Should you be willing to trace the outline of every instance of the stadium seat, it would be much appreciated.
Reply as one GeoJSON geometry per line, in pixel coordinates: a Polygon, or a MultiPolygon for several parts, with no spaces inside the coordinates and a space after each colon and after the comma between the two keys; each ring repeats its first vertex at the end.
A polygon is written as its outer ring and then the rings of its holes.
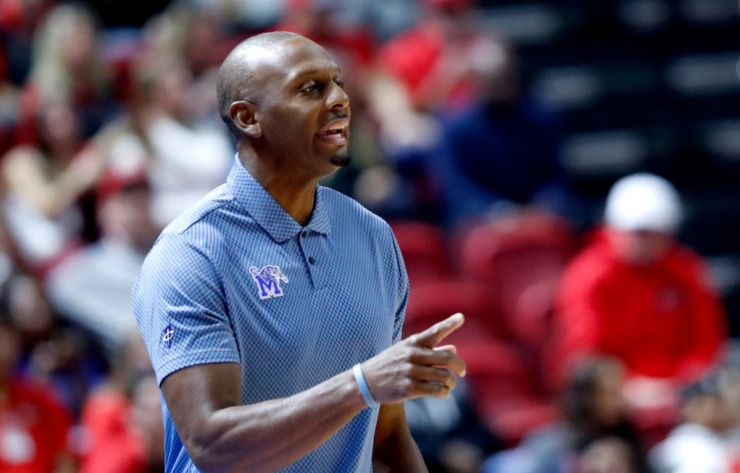
{"type": "Polygon", "coordinates": [[[396,221],[390,223],[391,227],[399,245],[412,286],[416,282],[448,278],[450,274],[450,268],[446,235],[441,227],[427,222],[411,221],[396,221]]]}
{"type": "Polygon", "coordinates": [[[417,333],[457,312],[462,312],[466,317],[466,322],[462,327],[448,337],[443,343],[452,343],[459,346],[471,344],[486,343],[495,340],[506,340],[509,336],[509,329],[495,309],[496,305],[491,292],[484,284],[473,281],[451,279],[430,280],[412,284],[411,288],[404,329],[406,335],[417,333]]]}
{"type": "Polygon", "coordinates": [[[486,285],[497,304],[497,311],[507,320],[506,325],[511,328],[515,339],[521,343],[534,347],[540,346],[548,332],[549,317],[557,284],[565,266],[577,248],[577,237],[569,222],[557,216],[540,212],[526,212],[475,225],[460,237],[457,260],[460,266],[460,273],[486,285]]]}
{"type": "Polygon", "coordinates": [[[525,358],[514,345],[500,342],[490,342],[485,344],[467,345],[459,348],[458,352],[468,365],[466,379],[470,385],[472,405],[484,425],[507,445],[513,446],[525,435],[535,429],[555,422],[560,414],[552,397],[545,393],[532,373],[531,363],[535,360],[525,358]]]}

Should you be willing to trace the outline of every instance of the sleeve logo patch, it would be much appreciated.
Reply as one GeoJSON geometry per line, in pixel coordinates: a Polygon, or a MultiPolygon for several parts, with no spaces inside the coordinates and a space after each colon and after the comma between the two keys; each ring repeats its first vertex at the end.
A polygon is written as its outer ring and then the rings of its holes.
{"type": "Polygon", "coordinates": [[[165,328],[162,333],[162,340],[165,346],[169,349],[171,347],[173,336],[174,338],[175,332],[173,328],[172,328],[170,324],[168,324],[165,328]]]}

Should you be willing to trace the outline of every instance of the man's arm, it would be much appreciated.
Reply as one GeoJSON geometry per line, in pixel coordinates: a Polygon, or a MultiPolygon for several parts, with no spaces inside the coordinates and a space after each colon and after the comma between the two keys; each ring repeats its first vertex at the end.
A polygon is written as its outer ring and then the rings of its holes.
{"type": "MultiPolygon", "coordinates": [[[[174,372],[162,382],[162,391],[177,430],[193,462],[203,472],[271,472],[290,464],[317,448],[366,407],[351,370],[347,370],[312,388],[292,396],[251,405],[241,405],[241,383],[239,366],[233,363],[197,365],[174,372]]],[[[378,403],[399,405],[383,411],[383,427],[389,418],[396,428],[390,438],[403,440],[412,448],[412,440],[401,435],[396,409],[402,409],[402,401],[422,396],[447,397],[455,384],[454,374],[464,377],[465,363],[451,350],[434,349],[439,342],[463,324],[463,316],[456,315],[394,345],[363,364],[362,369],[373,397],[378,403]]]]}
{"type": "Polygon", "coordinates": [[[374,471],[381,472],[427,473],[428,471],[421,454],[410,432],[406,420],[403,402],[398,404],[386,405],[381,406],[374,441],[374,471]]]}

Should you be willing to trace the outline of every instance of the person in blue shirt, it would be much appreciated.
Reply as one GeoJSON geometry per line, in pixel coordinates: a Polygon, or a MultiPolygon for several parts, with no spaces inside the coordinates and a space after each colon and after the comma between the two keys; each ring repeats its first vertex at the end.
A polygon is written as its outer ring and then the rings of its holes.
{"type": "Polygon", "coordinates": [[[400,340],[409,287],[401,255],[389,226],[350,198],[317,184],[320,179],[348,163],[350,109],[338,66],[321,46],[295,33],[275,32],[253,36],[236,47],[221,65],[217,89],[220,112],[236,142],[238,154],[226,182],[170,224],[160,236],[145,261],[133,292],[133,307],[163,393],[166,472],[346,472],[397,471],[407,473],[427,470],[406,424],[403,401],[422,396],[446,398],[466,369],[454,346],[440,343],[465,321],[458,313],[422,332],[400,340]]]}
{"type": "Polygon", "coordinates": [[[563,133],[558,118],[534,96],[526,91],[521,80],[517,54],[511,45],[499,42],[490,44],[478,60],[474,68],[479,87],[477,100],[462,110],[442,117],[440,139],[428,154],[430,174],[442,204],[445,224],[451,227],[459,226],[469,220],[500,216],[516,209],[534,207],[571,218],[577,208],[568,186],[561,159],[563,133]]]}

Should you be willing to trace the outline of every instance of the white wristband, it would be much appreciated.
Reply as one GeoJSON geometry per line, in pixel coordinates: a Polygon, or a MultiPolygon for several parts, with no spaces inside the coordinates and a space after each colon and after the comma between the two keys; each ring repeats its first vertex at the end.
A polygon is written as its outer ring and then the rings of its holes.
{"type": "Polygon", "coordinates": [[[367,384],[362,371],[360,362],[359,364],[354,365],[353,370],[354,376],[362,396],[368,406],[372,408],[378,405],[378,404],[373,397],[367,384]]]}

